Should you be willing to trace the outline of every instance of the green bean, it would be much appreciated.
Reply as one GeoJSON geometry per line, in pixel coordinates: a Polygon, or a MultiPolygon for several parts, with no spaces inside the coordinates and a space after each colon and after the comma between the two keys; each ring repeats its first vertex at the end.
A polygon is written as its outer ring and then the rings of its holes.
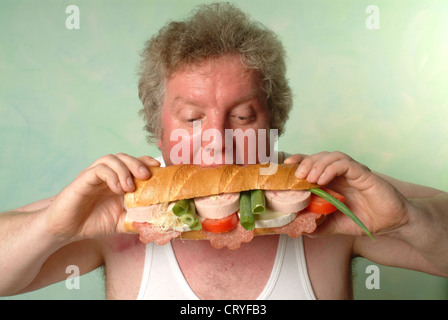
{"type": "Polygon", "coordinates": [[[323,190],[319,188],[313,188],[308,190],[313,193],[327,201],[333,205],[340,211],[354,221],[374,242],[375,240],[373,236],[360,219],[356,217],[352,211],[343,203],[329,194],[323,190]]]}
{"type": "Polygon", "coordinates": [[[189,213],[185,213],[179,217],[182,222],[190,226],[194,224],[197,220],[196,217],[189,213]]]}
{"type": "Polygon", "coordinates": [[[191,230],[200,230],[202,229],[202,225],[199,221],[199,220],[196,219],[196,223],[195,221],[192,225],[189,226],[191,230]]]}
{"type": "Polygon", "coordinates": [[[180,217],[181,221],[187,225],[188,225],[191,230],[200,230],[202,229],[202,225],[201,224],[194,213],[193,214],[187,213],[181,216],[180,217]]]}
{"type": "Polygon", "coordinates": [[[253,214],[264,214],[266,210],[265,209],[266,205],[265,204],[265,200],[264,191],[262,190],[252,190],[250,195],[251,201],[251,210],[253,214]]]}
{"type": "Polygon", "coordinates": [[[189,226],[191,230],[198,230],[202,229],[202,225],[201,224],[197,218],[194,205],[192,200],[188,200],[186,199],[184,200],[180,200],[176,202],[172,209],[173,213],[180,218],[181,221],[189,226]]]}
{"type": "Polygon", "coordinates": [[[255,227],[255,221],[254,216],[252,212],[251,205],[251,198],[249,190],[244,192],[241,192],[240,197],[240,223],[245,229],[249,231],[254,229],[255,227]]]}
{"type": "Polygon", "coordinates": [[[188,209],[190,205],[190,201],[187,199],[183,199],[185,200],[180,200],[176,202],[177,203],[173,206],[172,210],[175,215],[179,217],[183,215],[188,209]]]}

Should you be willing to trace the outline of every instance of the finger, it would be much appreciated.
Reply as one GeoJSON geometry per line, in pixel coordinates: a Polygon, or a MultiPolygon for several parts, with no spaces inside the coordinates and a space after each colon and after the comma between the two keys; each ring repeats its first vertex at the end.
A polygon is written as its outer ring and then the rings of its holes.
{"type": "Polygon", "coordinates": [[[301,154],[295,154],[286,158],[284,161],[285,164],[297,164],[302,162],[305,157],[306,159],[307,155],[301,154]]]}
{"type": "Polygon", "coordinates": [[[311,238],[317,238],[325,236],[332,234],[336,234],[337,233],[335,229],[337,225],[335,221],[334,220],[334,216],[338,213],[336,212],[328,216],[326,216],[325,221],[319,225],[314,232],[310,234],[306,234],[311,238]]]}
{"type": "MultiPolygon", "coordinates": [[[[314,163],[306,179],[312,183],[319,183],[319,179],[327,180],[326,175],[335,173],[331,170],[327,170],[327,168],[331,167],[333,163],[337,162],[342,161],[341,164],[345,164],[347,167],[349,161],[352,160],[349,156],[340,152],[333,152],[329,153],[326,153],[319,157],[317,159],[314,163]]],[[[330,176],[330,181],[337,175],[335,174],[330,176]]]]}
{"type": "Polygon", "coordinates": [[[366,166],[357,162],[358,161],[347,159],[341,159],[334,162],[326,168],[324,172],[318,180],[318,184],[326,185],[335,178],[340,176],[344,176],[348,181],[355,181],[359,179],[364,175],[370,173],[370,169],[366,166]]]}
{"type": "Polygon", "coordinates": [[[103,183],[106,183],[110,190],[115,193],[119,194],[123,194],[124,190],[119,180],[117,173],[108,166],[104,164],[100,163],[94,167],[92,167],[84,171],[82,176],[77,180],[79,183],[84,182],[87,187],[86,193],[90,193],[100,185],[103,183]]]}
{"type": "Polygon", "coordinates": [[[322,173],[318,178],[317,183],[321,185],[326,185],[332,181],[332,180],[338,176],[341,176],[347,173],[349,169],[349,164],[347,160],[344,159],[340,159],[335,161],[326,167],[322,173]]]}
{"type": "MultiPolygon", "coordinates": [[[[115,156],[124,164],[132,174],[135,177],[142,180],[147,180],[150,176],[150,172],[148,169],[148,164],[155,163],[149,159],[153,159],[150,157],[146,157],[136,158],[124,153],[120,153],[115,156]]],[[[158,163],[154,158],[153,160],[158,163]]]]}
{"type": "MultiPolygon", "coordinates": [[[[102,162],[99,164],[103,164],[111,168],[115,172],[124,191],[129,192],[134,191],[135,187],[133,179],[130,171],[138,172],[139,167],[136,161],[132,161],[128,158],[132,158],[130,156],[122,154],[118,154],[116,155],[108,155],[102,158],[102,162]]],[[[143,174],[139,173],[140,177],[143,174]]]]}
{"type": "Polygon", "coordinates": [[[143,180],[150,178],[150,173],[147,167],[150,166],[160,166],[160,163],[156,160],[148,156],[145,156],[140,158],[136,158],[131,156],[124,153],[119,153],[115,155],[110,154],[100,158],[92,164],[89,168],[95,167],[97,165],[101,163],[109,164],[112,160],[114,163],[116,158],[123,162],[130,172],[136,177],[143,180]]]}
{"type": "Polygon", "coordinates": [[[322,152],[315,154],[305,157],[301,162],[298,168],[297,169],[295,174],[297,178],[304,179],[306,178],[309,182],[308,177],[314,165],[318,160],[321,156],[322,157],[329,153],[327,152],[322,152]]]}
{"type": "Polygon", "coordinates": [[[141,156],[143,157],[139,157],[138,159],[148,166],[159,166],[162,164],[159,161],[149,156],[141,156]]]}
{"type": "MultiPolygon", "coordinates": [[[[157,160],[149,156],[143,156],[138,158],[144,165],[145,168],[154,167],[160,167],[161,163],[157,160]]],[[[148,178],[151,176],[149,175],[147,178],[148,178]]]]}

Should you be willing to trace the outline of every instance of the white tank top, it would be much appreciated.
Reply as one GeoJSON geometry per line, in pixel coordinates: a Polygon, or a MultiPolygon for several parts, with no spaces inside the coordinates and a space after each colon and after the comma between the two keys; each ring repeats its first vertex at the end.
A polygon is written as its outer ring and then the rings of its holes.
{"type": "MultiPolygon", "coordinates": [[[[308,275],[302,237],[294,239],[286,235],[280,235],[274,265],[267,283],[264,289],[256,300],[316,300],[308,275]]],[[[145,259],[142,279],[137,300],[198,300],[198,298],[190,287],[183,274],[179,266],[170,241],[170,243],[162,246],[151,243],[146,245],[145,259]]],[[[155,158],[165,167],[165,164],[162,157],[155,158]]],[[[287,157],[282,155],[282,159],[287,157]]]]}
{"type": "MultiPolygon", "coordinates": [[[[308,276],[302,238],[293,239],[284,234],[279,237],[278,248],[273,268],[266,286],[256,300],[307,300],[316,299],[308,276]]],[[[142,280],[137,300],[197,300],[199,299],[190,287],[183,274],[179,266],[170,241],[168,244],[161,246],[151,243],[146,245],[146,250],[144,268],[142,280]]]]}

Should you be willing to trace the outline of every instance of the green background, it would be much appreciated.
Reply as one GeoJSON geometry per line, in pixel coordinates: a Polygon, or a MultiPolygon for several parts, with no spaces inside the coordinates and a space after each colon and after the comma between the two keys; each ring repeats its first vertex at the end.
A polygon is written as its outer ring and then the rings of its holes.
{"type": "MultiPolygon", "coordinates": [[[[448,191],[448,95],[448,1],[348,1],[272,1],[248,0],[235,3],[278,33],[288,52],[288,73],[294,93],[294,107],[284,136],[280,138],[279,149],[294,153],[313,153],[325,150],[341,150],[373,169],[400,179],[448,191]],[[380,30],[366,29],[366,7],[374,3],[380,10],[380,30]]],[[[90,164],[105,154],[123,152],[136,156],[159,155],[158,149],[146,143],[137,90],[138,53],[146,40],[168,21],[186,16],[195,5],[206,1],[135,1],[113,0],[96,1],[28,0],[1,0],[0,8],[0,211],[5,211],[56,194],[90,164]],[[67,30],[65,7],[74,3],[80,8],[80,30],[67,30]]],[[[381,289],[367,290],[365,286],[367,259],[358,259],[355,263],[355,299],[448,299],[448,280],[419,273],[380,266],[381,289]]],[[[68,290],[63,282],[41,290],[11,298],[32,299],[104,299],[104,287],[101,270],[82,277],[79,290],[68,290]]]]}

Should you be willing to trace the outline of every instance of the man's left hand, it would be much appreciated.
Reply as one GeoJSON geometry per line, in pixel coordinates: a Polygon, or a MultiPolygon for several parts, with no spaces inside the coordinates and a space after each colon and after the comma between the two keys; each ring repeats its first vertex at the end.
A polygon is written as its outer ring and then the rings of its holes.
{"type": "MultiPolygon", "coordinates": [[[[373,234],[382,234],[393,231],[406,223],[409,218],[407,213],[411,206],[404,196],[388,182],[371,172],[369,168],[341,152],[322,152],[312,155],[295,154],[285,159],[284,163],[301,163],[294,174],[299,178],[306,179],[311,183],[316,183],[323,186],[327,186],[335,191],[344,195],[346,199],[345,203],[373,234]]],[[[361,235],[362,231],[350,218],[339,212],[335,212],[327,217],[326,222],[317,229],[313,236],[332,234],[361,235]]]]}

